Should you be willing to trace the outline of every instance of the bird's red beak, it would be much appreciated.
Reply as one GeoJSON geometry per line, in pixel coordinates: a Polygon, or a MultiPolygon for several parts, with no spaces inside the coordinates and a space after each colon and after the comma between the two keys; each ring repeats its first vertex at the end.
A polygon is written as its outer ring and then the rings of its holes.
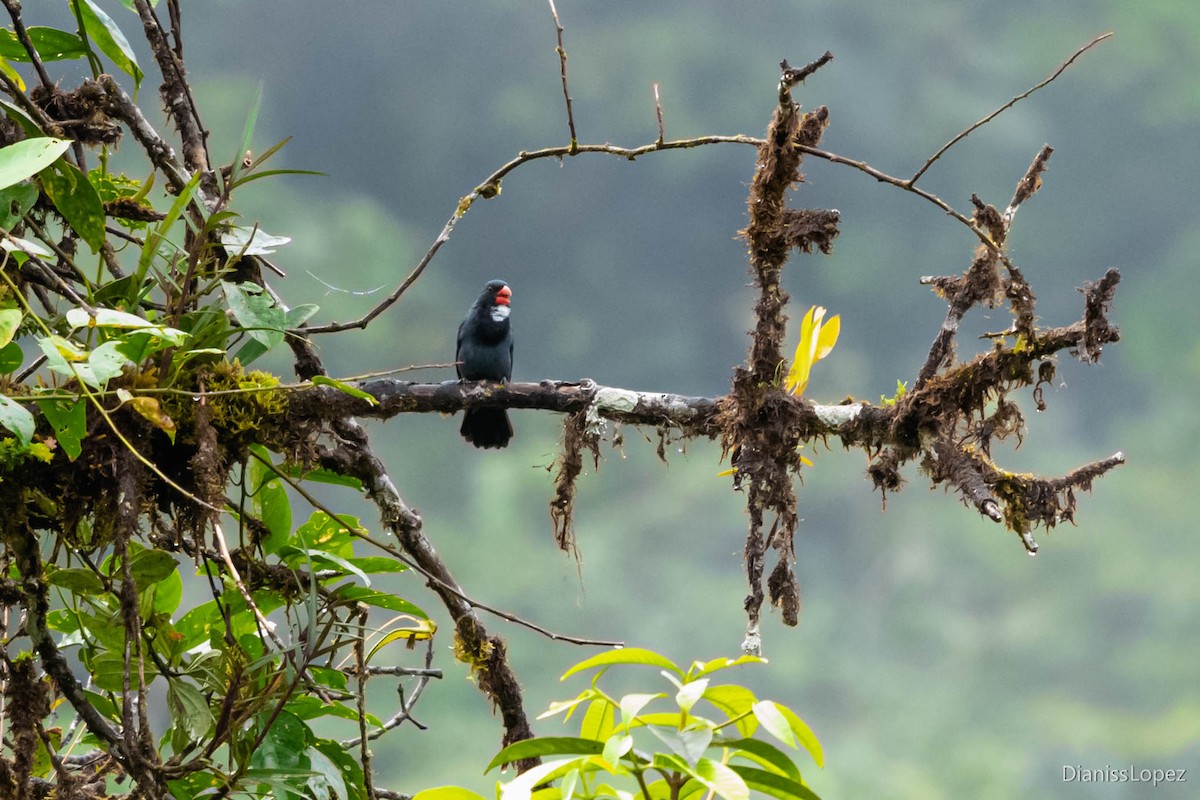
{"type": "Polygon", "coordinates": [[[495,300],[496,304],[506,306],[510,305],[512,292],[508,286],[504,286],[498,291],[497,291],[495,300]]]}

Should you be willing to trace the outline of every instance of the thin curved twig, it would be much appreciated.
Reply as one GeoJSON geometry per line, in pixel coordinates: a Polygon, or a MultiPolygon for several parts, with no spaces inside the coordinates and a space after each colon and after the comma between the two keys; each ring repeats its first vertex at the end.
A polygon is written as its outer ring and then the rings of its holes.
{"type": "Polygon", "coordinates": [[[524,151],[498,169],[462,199],[434,242],[407,277],[391,294],[363,316],[353,321],[308,327],[304,330],[308,334],[334,333],[351,329],[362,329],[396,302],[421,275],[440,249],[449,239],[457,222],[479,198],[489,199],[499,194],[502,179],[519,166],[532,161],[545,158],[560,158],[585,153],[604,153],[633,160],[643,155],[664,150],[685,149],[711,144],[724,143],[748,144],[757,147],[763,140],[739,134],[730,136],[709,136],[653,143],[639,147],[629,148],[606,144],[549,147],[533,151],[524,151]]]}
{"type": "Polygon", "coordinates": [[[938,160],[954,145],[1016,104],[1055,80],[1083,54],[1100,43],[1114,36],[1114,32],[1108,32],[1097,37],[1080,48],[1058,67],[1056,71],[1043,81],[1021,94],[1016,96],[993,112],[976,122],[955,136],[926,161],[924,165],[910,178],[905,182],[911,187],[938,160]]]}

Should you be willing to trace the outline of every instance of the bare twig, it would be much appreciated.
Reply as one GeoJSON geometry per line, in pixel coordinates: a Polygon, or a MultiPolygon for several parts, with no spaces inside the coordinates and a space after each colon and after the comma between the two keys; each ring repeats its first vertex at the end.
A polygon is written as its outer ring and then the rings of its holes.
{"type": "MultiPolygon", "coordinates": [[[[433,569],[427,564],[413,558],[394,546],[357,531],[350,531],[354,536],[399,560],[423,576],[439,591],[448,592],[471,607],[480,609],[500,618],[536,632],[552,640],[587,646],[616,647],[624,645],[621,641],[597,640],[556,633],[516,615],[483,603],[469,596],[451,579],[447,579],[448,573],[443,564],[440,569],[433,569]]],[[[275,471],[279,478],[287,484],[315,508],[336,519],[335,512],[306,490],[304,486],[284,473],[275,471]]],[[[269,469],[275,470],[274,465],[256,454],[251,455],[269,469]]]]}
{"type": "Polygon", "coordinates": [[[501,180],[520,165],[544,158],[559,158],[580,153],[604,153],[632,160],[650,153],[669,150],[684,149],[719,143],[732,143],[758,146],[762,140],[742,135],[727,136],[709,136],[663,142],[657,142],[634,148],[628,148],[607,144],[551,147],[533,151],[523,151],[489,176],[486,180],[461,199],[456,209],[430,247],[402,283],[387,297],[362,317],[354,321],[313,326],[305,329],[308,334],[334,333],[350,329],[363,328],[398,301],[421,275],[443,245],[448,241],[457,223],[480,197],[487,199],[500,195],[501,180]]]}
{"type": "Polygon", "coordinates": [[[1056,71],[1043,81],[1021,94],[1016,96],[1002,106],[983,118],[974,123],[954,137],[928,159],[925,163],[906,183],[912,185],[938,160],[952,147],[971,133],[989,122],[1014,105],[1055,80],[1077,59],[1084,53],[1100,43],[1112,37],[1114,33],[1110,32],[1100,35],[1080,48],[1064,62],[1060,65],[1056,71]]]}
{"type": "Polygon", "coordinates": [[[50,87],[54,84],[45,69],[40,56],[29,35],[21,14],[21,3],[17,0],[2,0],[12,20],[14,32],[24,48],[43,86],[50,87]]]}
{"type": "Polygon", "coordinates": [[[564,30],[557,11],[554,0],[548,0],[555,25],[557,38],[556,52],[560,61],[560,71],[563,94],[565,101],[570,138],[570,144],[568,155],[575,155],[578,151],[578,142],[573,111],[572,99],[569,92],[567,68],[567,53],[564,46],[563,39],[564,30]]]}

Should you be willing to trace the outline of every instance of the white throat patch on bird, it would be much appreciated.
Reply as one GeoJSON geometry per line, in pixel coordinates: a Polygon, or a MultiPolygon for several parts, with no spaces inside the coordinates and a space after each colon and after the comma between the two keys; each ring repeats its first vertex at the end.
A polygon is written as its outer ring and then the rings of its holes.
{"type": "Polygon", "coordinates": [[[510,306],[502,305],[497,305],[490,310],[491,319],[495,322],[500,322],[508,318],[511,310],[510,306]]]}

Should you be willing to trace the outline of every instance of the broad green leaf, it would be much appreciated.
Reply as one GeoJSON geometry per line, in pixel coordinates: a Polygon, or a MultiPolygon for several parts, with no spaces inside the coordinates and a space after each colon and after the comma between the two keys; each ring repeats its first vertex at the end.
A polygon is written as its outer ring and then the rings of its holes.
{"type": "MultiPolygon", "coordinates": [[[[124,661],[118,648],[114,651],[100,653],[93,658],[90,667],[95,686],[100,689],[113,692],[121,692],[126,678],[126,673],[124,667],[124,661]]],[[[155,666],[149,658],[143,664],[147,686],[159,675],[155,666]]],[[[122,629],[118,626],[117,631],[122,629]]]]}
{"type": "Polygon", "coordinates": [[[32,440],[35,429],[35,421],[32,413],[21,404],[14,401],[6,395],[0,393],[0,425],[12,432],[21,446],[28,446],[32,440]]]}
{"type": "Polygon", "coordinates": [[[322,798],[326,797],[335,798],[343,798],[348,797],[346,783],[340,769],[322,752],[311,746],[306,751],[310,768],[318,774],[307,780],[307,785],[311,792],[313,797],[322,798]]]}
{"type": "Polygon", "coordinates": [[[183,592],[183,582],[179,571],[175,571],[165,579],[154,584],[142,593],[152,593],[151,601],[153,612],[168,618],[176,612],[182,600],[183,592]]]}
{"type": "Polygon", "coordinates": [[[130,556],[130,571],[139,588],[144,588],[152,584],[165,580],[178,571],[178,561],[168,552],[160,550],[144,550],[130,556]]]}
{"type": "Polygon", "coordinates": [[[634,693],[625,695],[620,698],[619,705],[623,722],[627,725],[636,717],[641,713],[645,706],[655,699],[666,697],[665,693],[656,693],[652,694],[644,693],[634,693]]]}
{"type": "Polygon", "coordinates": [[[757,719],[750,713],[757,699],[751,690],[741,685],[731,684],[711,686],[705,691],[703,699],[722,711],[728,719],[738,719],[735,725],[742,736],[752,736],[758,725],[757,719]]]}
{"type": "MultiPolygon", "coordinates": [[[[615,724],[615,708],[607,698],[600,697],[593,700],[589,705],[580,723],[580,733],[582,737],[602,741],[608,738],[614,730],[615,724]]],[[[584,693],[590,697],[595,690],[589,690],[584,693]]]]}
{"type": "Polygon", "coordinates": [[[15,342],[10,342],[0,349],[0,374],[9,374],[14,372],[20,368],[24,361],[24,354],[22,348],[15,342]]]}
{"type": "Polygon", "coordinates": [[[702,757],[696,764],[694,769],[686,772],[716,794],[726,800],[749,800],[750,795],[749,790],[744,780],[733,770],[723,763],[702,757]]]}
{"type": "Polygon", "coordinates": [[[807,724],[788,708],[772,701],[762,701],[754,705],[754,713],[766,730],[786,745],[797,748],[797,740],[811,755],[818,767],[823,767],[824,763],[823,751],[818,740],[807,724]]]}
{"type": "Polygon", "coordinates": [[[741,765],[734,765],[729,768],[740,777],[749,789],[783,800],[820,800],[819,796],[806,786],[798,781],[767,771],[741,765]]]}
{"type": "Polygon", "coordinates": [[[128,41],[114,21],[91,0],[77,0],[74,4],[82,16],[84,29],[88,36],[117,67],[134,79],[136,88],[140,85],[143,75],[128,41]]]}
{"type": "Polygon", "coordinates": [[[683,759],[690,765],[697,764],[713,739],[713,729],[703,725],[682,730],[678,730],[672,727],[648,726],[648,730],[665,744],[671,752],[683,759]]]}
{"type": "MultiPolygon", "coordinates": [[[[326,739],[318,739],[311,747],[320,752],[338,768],[351,794],[345,796],[346,800],[368,800],[364,789],[360,788],[365,784],[361,766],[356,759],[357,754],[343,746],[339,742],[326,739]]],[[[343,800],[340,796],[335,800],[343,800]]]]}
{"type": "Polygon", "coordinates": [[[74,328],[106,328],[130,330],[148,333],[163,339],[175,346],[183,345],[187,340],[187,335],[184,331],[152,322],[130,313],[116,309],[106,308],[97,308],[91,313],[81,308],[71,308],[65,315],[67,322],[74,328]]]}
{"type": "Polygon", "coordinates": [[[823,768],[824,764],[823,750],[818,739],[811,729],[796,713],[786,706],[775,704],[778,710],[786,720],[791,730],[804,748],[811,756],[818,767],[823,768]]]}
{"type": "Polygon", "coordinates": [[[0,72],[7,76],[12,83],[22,92],[26,91],[26,85],[22,77],[11,65],[6,58],[0,56],[0,72]]]}
{"type": "Polygon", "coordinates": [[[420,791],[413,796],[411,800],[487,800],[483,796],[467,789],[455,786],[443,786],[420,791]]]}
{"type": "Polygon", "coordinates": [[[754,715],[769,733],[784,744],[798,750],[796,739],[786,718],[779,709],[777,704],[769,700],[757,702],[753,707],[754,715]]]}
{"type": "Polygon", "coordinates": [[[604,744],[602,753],[602,757],[611,764],[615,764],[619,762],[621,758],[633,748],[633,737],[627,734],[612,734],[604,744]]]}
{"type": "Polygon", "coordinates": [[[31,183],[24,181],[20,181],[0,190],[0,229],[10,231],[36,203],[39,195],[38,188],[31,183]]]}
{"type": "Polygon", "coordinates": [[[37,408],[42,409],[42,414],[54,429],[54,435],[59,441],[59,445],[71,461],[79,457],[79,453],[83,451],[83,439],[88,433],[88,401],[81,397],[74,399],[47,399],[47,401],[37,401],[37,408]]]}
{"type": "Polygon", "coordinates": [[[102,581],[93,571],[81,568],[53,569],[48,568],[46,579],[49,584],[60,587],[76,594],[85,595],[96,595],[105,593],[105,589],[102,581]]]}
{"type": "Polygon", "coordinates": [[[548,762],[532,768],[500,787],[500,800],[532,800],[534,788],[550,781],[573,770],[578,769],[591,758],[585,758],[561,759],[548,762]]]}
{"type": "Polygon", "coordinates": [[[347,585],[339,588],[334,593],[337,598],[353,602],[360,602],[369,605],[409,614],[425,620],[428,616],[422,609],[408,601],[395,595],[380,591],[363,587],[347,585]]]}
{"type": "Polygon", "coordinates": [[[368,574],[405,572],[409,569],[407,565],[389,556],[363,556],[365,557],[349,558],[344,560],[362,572],[368,574]]]}
{"type": "Polygon", "coordinates": [[[209,706],[203,695],[196,687],[186,680],[175,679],[168,682],[167,703],[174,725],[187,732],[191,742],[196,742],[206,737],[215,721],[209,706]]]}
{"type": "Polygon", "coordinates": [[[733,659],[725,657],[720,657],[707,662],[695,661],[688,670],[688,679],[696,679],[720,670],[745,664],[767,664],[767,660],[759,656],[743,655],[733,659]]]}
{"type": "Polygon", "coordinates": [[[799,769],[788,755],[770,743],[759,739],[748,738],[733,740],[715,740],[712,745],[726,748],[732,751],[732,757],[748,759],[767,767],[773,772],[796,781],[801,781],[801,774],[799,769]]]}
{"type": "Polygon", "coordinates": [[[684,713],[688,713],[701,698],[707,688],[710,680],[706,678],[704,679],[696,680],[686,684],[677,692],[675,699],[680,708],[684,713]]]}
{"type": "Polygon", "coordinates": [[[603,751],[604,743],[590,739],[571,737],[541,737],[516,742],[502,749],[485,768],[485,774],[498,766],[526,759],[560,755],[600,755],[603,751]]]}
{"type": "MultiPolygon", "coordinates": [[[[28,35],[41,60],[48,61],[74,59],[86,56],[87,50],[82,40],[74,34],[53,28],[36,26],[27,28],[28,35]]],[[[0,29],[0,55],[12,61],[30,62],[30,56],[13,31],[8,29],[0,29]]]]}
{"type": "Polygon", "coordinates": [[[270,454],[260,446],[255,448],[258,458],[250,458],[247,466],[252,514],[264,524],[269,532],[269,536],[260,543],[267,555],[277,553],[290,539],[292,532],[292,514],[290,500],[282,483],[270,465],[270,454]]]}
{"type": "Polygon", "coordinates": [[[655,666],[668,670],[678,676],[683,676],[682,670],[670,660],[659,654],[649,650],[640,648],[618,648],[597,655],[580,662],[571,667],[562,675],[560,680],[564,680],[574,674],[597,667],[606,667],[617,664],[635,664],[655,666]]]}
{"type": "Polygon", "coordinates": [[[310,382],[315,385],[325,385],[335,387],[340,391],[350,396],[367,401],[369,405],[374,406],[380,405],[375,397],[360,389],[345,382],[324,376],[314,376],[310,382]]]}
{"type": "Polygon", "coordinates": [[[97,253],[102,249],[106,234],[104,209],[98,195],[85,175],[73,165],[61,161],[40,173],[40,183],[55,207],[92,250],[97,253]]]}
{"type": "MultiPolygon", "coordinates": [[[[39,137],[26,139],[0,149],[0,188],[8,188],[40,172],[53,163],[71,146],[72,141],[48,137],[39,137]]],[[[0,30],[1,34],[10,32],[0,30]]]]}
{"type": "Polygon", "coordinates": [[[363,489],[362,483],[359,479],[349,476],[341,475],[333,471],[322,468],[305,470],[299,465],[282,465],[277,467],[288,476],[297,479],[343,486],[353,488],[359,491],[363,489]]]}
{"type": "Polygon", "coordinates": [[[18,308],[11,307],[7,308],[0,308],[0,347],[5,346],[11,342],[23,318],[23,312],[18,308]]]}

